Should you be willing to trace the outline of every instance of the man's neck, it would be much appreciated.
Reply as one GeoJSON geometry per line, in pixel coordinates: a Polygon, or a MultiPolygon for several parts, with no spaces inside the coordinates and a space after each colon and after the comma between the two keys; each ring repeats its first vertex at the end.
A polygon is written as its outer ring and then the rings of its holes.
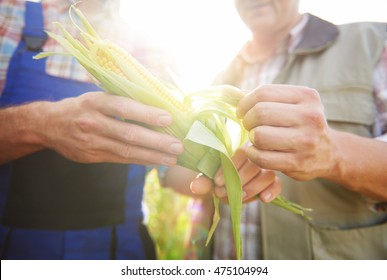
{"type": "Polygon", "coordinates": [[[273,32],[267,32],[253,33],[252,39],[248,45],[247,50],[250,56],[255,58],[258,61],[264,61],[271,57],[284,43],[288,39],[290,35],[290,31],[295,27],[302,17],[303,16],[299,15],[292,21],[292,23],[285,27],[277,31],[273,32]]]}

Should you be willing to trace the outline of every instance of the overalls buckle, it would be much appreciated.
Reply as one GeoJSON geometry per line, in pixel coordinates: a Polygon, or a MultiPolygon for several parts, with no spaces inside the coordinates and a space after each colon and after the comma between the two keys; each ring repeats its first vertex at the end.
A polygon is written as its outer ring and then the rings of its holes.
{"type": "Polygon", "coordinates": [[[45,43],[48,37],[45,33],[43,37],[30,36],[28,35],[23,35],[23,39],[26,45],[26,49],[32,51],[41,51],[43,46],[45,43]]]}

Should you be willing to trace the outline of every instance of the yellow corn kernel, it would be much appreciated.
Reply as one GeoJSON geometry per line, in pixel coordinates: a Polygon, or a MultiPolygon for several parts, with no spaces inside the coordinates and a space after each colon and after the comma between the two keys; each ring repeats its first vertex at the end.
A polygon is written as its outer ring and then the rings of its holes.
{"type": "Polygon", "coordinates": [[[114,61],[108,58],[107,54],[102,50],[99,50],[97,54],[97,63],[102,67],[105,69],[109,70],[125,78],[127,78],[125,75],[114,61]]]}
{"type": "Polygon", "coordinates": [[[190,108],[187,107],[179,100],[172,94],[169,91],[164,84],[154,77],[138,62],[131,56],[119,47],[110,43],[107,43],[106,46],[99,48],[96,54],[97,62],[100,66],[117,74],[129,80],[133,79],[125,71],[121,69],[120,65],[123,63],[128,67],[135,71],[138,77],[140,77],[144,84],[161,97],[168,102],[178,110],[185,113],[190,111],[190,108]],[[116,61],[116,57],[120,58],[119,62],[116,61]]]}

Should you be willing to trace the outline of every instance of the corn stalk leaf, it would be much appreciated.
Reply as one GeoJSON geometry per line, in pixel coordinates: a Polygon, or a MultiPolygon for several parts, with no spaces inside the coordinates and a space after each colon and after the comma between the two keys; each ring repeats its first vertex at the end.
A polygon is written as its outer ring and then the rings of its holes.
{"type": "MultiPolygon", "coordinates": [[[[223,142],[220,141],[219,138],[200,121],[195,121],[188,133],[184,141],[189,141],[209,147],[219,152],[226,187],[229,200],[230,211],[235,243],[236,253],[237,258],[240,259],[242,254],[242,242],[240,232],[240,227],[242,204],[242,183],[238,172],[233,163],[229,153],[223,142]]],[[[218,170],[217,169],[205,170],[199,170],[204,174],[211,178],[213,178],[215,174],[211,172],[218,170]]],[[[211,227],[207,242],[208,243],[217,225],[217,218],[211,227]]],[[[217,204],[215,213],[218,213],[218,202],[217,204]]]]}

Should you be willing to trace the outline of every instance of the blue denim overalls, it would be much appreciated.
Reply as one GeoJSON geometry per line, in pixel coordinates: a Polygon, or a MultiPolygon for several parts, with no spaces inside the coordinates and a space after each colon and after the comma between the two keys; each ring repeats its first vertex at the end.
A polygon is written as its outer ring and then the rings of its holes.
{"type": "MultiPolygon", "coordinates": [[[[145,171],[144,166],[102,163],[98,164],[81,164],[70,161],[50,150],[44,150],[26,156],[0,167],[0,215],[1,219],[0,234],[1,259],[139,259],[154,258],[153,245],[143,224],[142,200],[145,171]]],[[[46,38],[41,3],[26,1],[25,26],[22,39],[14,53],[8,68],[6,84],[0,100],[1,107],[39,100],[47,100],[54,101],[79,95],[85,92],[100,90],[94,85],[51,76],[45,73],[45,60],[33,60],[32,56],[40,52],[46,38]]]]}

